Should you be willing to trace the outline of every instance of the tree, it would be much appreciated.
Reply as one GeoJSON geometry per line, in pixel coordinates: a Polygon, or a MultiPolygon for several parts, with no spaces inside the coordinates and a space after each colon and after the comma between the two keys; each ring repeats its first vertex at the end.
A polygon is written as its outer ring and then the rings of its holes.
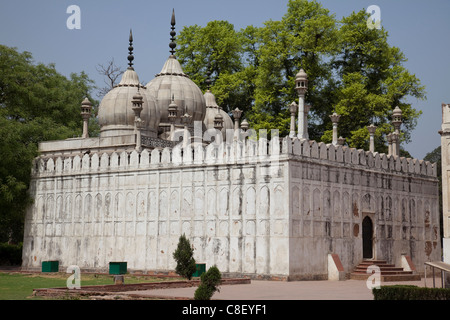
{"type": "Polygon", "coordinates": [[[115,65],[114,59],[112,59],[105,64],[107,65],[99,64],[98,64],[96,68],[98,73],[103,76],[105,76],[105,78],[104,82],[106,86],[100,89],[97,95],[100,97],[104,96],[107,93],[116,85],[119,78],[124,72],[124,70],[119,67],[115,65]]]}
{"type": "MultiPolygon", "coordinates": [[[[295,76],[302,67],[308,74],[309,83],[306,101],[313,105],[312,114],[313,120],[323,121],[322,111],[329,103],[327,86],[330,82],[332,74],[328,61],[336,51],[336,21],[333,15],[320,4],[315,1],[298,0],[289,2],[287,12],[280,21],[268,21],[259,31],[258,61],[259,65],[255,82],[255,99],[250,118],[251,125],[256,129],[262,128],[269,129],[273,126],[280,131],[280,135],[287,135],[289,130],[289,104],[299,99],[295,91],[295,76]]],[[[310,136],[315,138],[313,127],[310,136]]]]}
{"type": "Polygon", "coordinates": [[[184,234],[180,236],[178,245],[176,250],[173,254],[173,258],[174,258],[177,264],[175,269],[176,273],[185,278],[189,280],[193,277],[192,276],[196,270],[196,265],[195,260],[193,256],[193,250],[191,246],[189,241],[184,234]]]}
{"type": "Polygon", "coordinates": [[[221,282],[221,274],[218,268],[214,265],[206,272],[201,275],[201,282],[194,294],[194,300],[210,300],[216,291],[220,291],[218,286],[221,282]]]}
{"type": "Polygon", "coordinates": [[[329,116],[335,111],[340,114],[339,134],[346,138],[349,146],[368,149],[369,136],[367,126],[373,122],[377,127],[375,138],[376,151],[387,152],[386,134],[392,131],[391,118],[393,109],[398,105],[403,111],[401,142],[409,142],[421,112],[413,108],[408,98],[425,99],[425,89],[418,78],[403,67],[406,58],[399,48],[389,45],[387,31],[367,28],[368,13],[363,9],[339,20],[316,0],[289,0],[286,13],[280,21],[269,20],[261,27],[249,26],[237,32],[227,21],[212,21],[204,28],[197,26],[185,27],[180,34],[179,41],[181,45],[177,52],[184,69],[201,88],[205,90],[206,68],[207,62],[212,62],[213,84],[211,89],[217,100],[224,103],[227,111],[238,107],[244,111],[242,118],[247,118],[254,129],[279,129],[281,136],[288,134],[290,121],[289,104],[299,99],[295,90],[295,75],[302,68],[307,72],[309,81],[306,102],[312,106],[309,115],[309,135],[311,139],[331,143],[332,125],[329,116]],[[212,41],[212,35],[217,35],[212,41]]]}
{"type": "MultiPolygon", "coordinates": [[[[368,133],[367,126],[373,123],[377,126],[375,138],[376,150],[383,152],[387,151],[385,140],[386,133],[392,132],[391,117],[393,109],[397,106],[401,108],[403,115],[402,133],[401,141],[410,142],[410,132],[415,128],[421,112],[414,109],[406,99],[409,95],[418,99],[425,99],[425,91],[419,80],[402,65],[407,60],[399,48],[388,45],[388,34],[384,27],[380,30],[367,28],[367,21],[368,15],[363,9],[342,19],[338,34],[338,54],[334,56],[331,63],[337,75],[336,100],[333,107],[341,117],[339,124],[339,132],[344,136],[351,147],[368,149],[368,133]]],[[[323,124],[324,136],[321,141],[331,142],[331,122],[327,118],[323,124]]]]}
{"type": "Polygon", "coordinates": [[[81,134],[82,126],[82,120],[80,114],[81,101],[86,97],[96,104],[90,95],[94,84],[85,73],[71,74],[69,79],[58,73],[53,65],[34,64],[31,53],[26,52],[20,53],[14,48],[0,45],[0,111],[0,179],[0,242],[8,241],[17,243],[23,240],[23,225],[26,208],[32,201],[27,192],[30,182],[30,176],[32,161],[38,154],[38,145],[40,141],[65,139],[81,134]]]}
{"type": "Polygon", "coordinates": [[[245,71],[242,59],[244,53],[243,48],[243,38],[240,32],[235,31],[234,26],[230,23],[226,21],[211,21],[204,28],[196,25],[184,27],[177,40],[177,57],[182,65],[184,72],[190,75],[192,80],[204,91],[208,88],[206,82],[208,72],[210,72],[211,87],[211,91],[216,94],[218,104],[228,113],[237,106],[250,100],[245,97],[248,93],[246,88],[248,73],[245,71]]]}

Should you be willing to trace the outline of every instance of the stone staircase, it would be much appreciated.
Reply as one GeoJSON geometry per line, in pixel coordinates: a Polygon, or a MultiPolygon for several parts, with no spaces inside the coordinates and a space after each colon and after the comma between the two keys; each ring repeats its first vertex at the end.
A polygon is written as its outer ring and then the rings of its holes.
{"type": "Polygon", "coordinates": [[[367,273],[368,266],[374,265],[379,266],[381,273],[381,282],[406,281],[421,281],[421,276],[414,271],[405,271],[402,267],[397,267],[393,264],[389,264],[384,260],[376,260],[368,259],[362,261],[353,271],[350,275],[350,279],[361,280],[366,280],[371,274],[367,273]]]}

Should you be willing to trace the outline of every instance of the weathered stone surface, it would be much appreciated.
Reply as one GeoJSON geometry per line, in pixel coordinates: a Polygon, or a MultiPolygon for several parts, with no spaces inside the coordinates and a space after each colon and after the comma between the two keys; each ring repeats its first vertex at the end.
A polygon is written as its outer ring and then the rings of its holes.
{"type": "MultiPolygon", "coordinates": [[[[450,201],[449,197],[450,187],[449,183],[450,181],[450,104],[442,104],[442,125],[440,133],[441,135],[441,153],[442,175],[442,187],[443,225],[443,261],[448,264],[450,264],[450,201]]],[[[429,173],[430,172],[435,173],[436,169],[427,168],[426,172],[424,169],[420,170],[421,173],[425,172],[429,173]]],[[[450,276],[447,275],[446,280],[446,287],[450,287],[450,276]]],[[[432,245],[428,245],[427,248],[432,248],[432,245]]],[[[429,225],[428,221],[426,224],[429,225]]]]}
{"type": "Polygon", "coordinates": [[[369,217],[373,224],[373,256],[398,265],[404,252],[411,256],[420,273],[424,261],[440,259],[438,197],[438,185],[435,171],[429,162],[396,158],[360,150],[297,139],[284,138],[276,141],[248,141],[214,147],[197,145],[183,150],[178,147],[138,151],[92,152],[88,154],[43,154],[34,164],[30,192],[35,200],[26,217],[23,267],[38,268],[43,260],[59,260],[61,266],[77,265],[82,268],[105,269],[110,261],[127,261],[130,270],[174,270],[175,264],[172,255],[181,234],[187,234],[193,245],[196,260],[211,266],[215,263],[223,273],[249,274],[255,277],[277,277],[293,279],[327,279],[328,253],[338,254],[345,271],[349,272],[363,257],[364,218],[369,217]]]}

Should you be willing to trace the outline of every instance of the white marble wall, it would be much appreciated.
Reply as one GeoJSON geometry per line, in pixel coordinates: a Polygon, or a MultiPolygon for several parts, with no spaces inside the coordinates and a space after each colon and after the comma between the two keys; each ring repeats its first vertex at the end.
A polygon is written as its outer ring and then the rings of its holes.
{"type": "Polygon", "coordinates": [[[61,266],[77,265],[85,269],[107,269],[109,261],[127,261],[129,270],[174,270],[175,264],[172,256],[182,232],[187,235],[194,247],[195,259],[210,266],[216,264],[222,272],[231,273],[280,276],[295,278],[323,278],[327,273],[327,253],[338,253],[347,272],[362,259],[361,220],[368,214],[376,224],[376,257],[396,261],[403,252],[412,255],[417,267],[423,260],[434,258],[441,249],[434,235],[439,231],[436,168],[432,163],[313,142],[287,138],[280,141],[276,138],[269,142],[265,140],[241,142],[220,146],[196,147],[183,151],[179,148],[137,152],[74,154],[67,156],[39,157],[35,162],[30,192],[36,200],[26,216],[23,262],[24,268],[39,268],[43,260],[59,260],[61,266]]]}
{"type": "Polygon", "coordinates": [[[363,258],[362,249],[362,220],[368,215],[374,224],[374,258],[386,260],[399,266],[402,253],[411,256],[419,271],[423,271],[423,262],[438,259],[440,255],[439,226],[438,189],[435,179],[416,179],[406,176],[359,169],[351,166],[342,166],[324,162],[320,165],[301,161],[292,161],[290,165],[290,185],[292,201],[290,224],[292,228],[290,243],[290,274],[292,278],[307,279],[323,279],[327,277],[327,253],[338,253],[346,271],[350,272],[363,258]]]}
{"type": "MultiPolygon", "coordinates": [[[[59,260],[62,267],[74,264],[86,269],[105,269],[110,261],[127,261],[129,269],[150,270],[172,270],[176,267],[172,255],[177,245],[179,236],[184,233],[189,237],[194,247],[195,259],[210,266],[216,264],[222,272],[258,274],[288,274],[288,263],[274,263],[274,261],[287,261],[288,235],[288,199],[284,191],[287,187],[285,167],[277,164],[277,174],[271,174],[271,162],[255,160],[250,163],[210,165],[202,164],[181,165],[177,160],[177,151],[166,149],[152,152],[91,155],[80,157],[38,160],[31,191],[36,199],[27,216],[24,255],[24,267],[39,267],[43,260],[59,260]]],[[[189,162],[200,161],[201,157],[196,155],[189,162]]],[[[211,160],[206,153],[205,161],[211,160]]]]}

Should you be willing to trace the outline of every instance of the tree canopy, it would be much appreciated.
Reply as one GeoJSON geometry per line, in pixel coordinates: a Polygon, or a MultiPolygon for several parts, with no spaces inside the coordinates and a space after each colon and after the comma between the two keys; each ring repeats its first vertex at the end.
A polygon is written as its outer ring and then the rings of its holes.
{"type": "Polygon", "coordinates": [[[34,63],[31,54],[27,52],[20,53],[14,48],[0,45],[0,137],[0,211],[0,241],[7,241],[20,242],[23,236],[23,220],[26,208],[32,199],[28,196],[27,191],[29,186],[32,161],[38,154],[38,145],[40,141],[65,139],[71,137],[81,135],[82,121],[80,114],[80,105],[85,96],[95,103],[90,94],[93,87],[93,83],[84,72],[71,74],[69,79],[57,72],[53,64],[47,65],[34,63]]]}
{"type": "Polygon", "coordinates": [[[335,111],[340,114],[339,135],[343,136],[351,147],[368,149],[369,136],[367,126],[373,123],[377,126],[375,139],[376,151],[387,152],[386,135],[392,131],[391,118],[393,109],[398,105],[403,111],[403,121],[401,141],[408,142],[421,112],[413,108],[407,97],[425,100],[425,90],[418,78],[404,67],[406,58],[400,49],[388,43],[388,32],[384,29],[368,29],[367,24],[368,14],[363,9],[339,20],[316,0],[289,0],[287,11],[280,21],[269,20],[261,27],[249,26],[237,31],[229,21],[211,21],[204,27],[196,25],[184,27],[177,40],[178,46],[177,55],[186,73],[205,91],[208,64],[212,82],[211,90],[215,95],[219,105],[228,112],[237,107],[244,111],[242,119],[247,118],[254,129],[279,129],[281,135],[288,135],[290,121],[289,104],[298,99],[294,86],[296,73],[302,68],[307,72],[309,81],[306,102],[311,105],[309,117],[309,135],[311,139],[330,143],[332,136],[332,125],[329,116],[335,111]]]}

